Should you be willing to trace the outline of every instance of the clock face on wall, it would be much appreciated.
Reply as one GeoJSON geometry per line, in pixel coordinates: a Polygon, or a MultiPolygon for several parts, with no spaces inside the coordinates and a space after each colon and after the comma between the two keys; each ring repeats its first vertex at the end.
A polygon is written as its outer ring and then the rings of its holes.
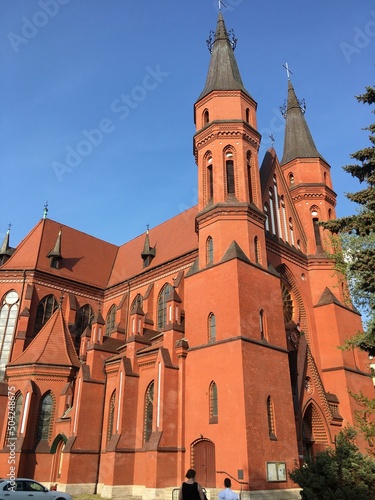
{"type": "Polygon", "coordinates": [[[298,332],[296,330],[292,330],[289,335],[289,339],[292,345],[293,349],[297,349],[299,345],[299,340],[300,340],[298,332]]]}
{"type": "Polygon", "coordinates": [[[291,293],[288,287],[283,283],[282,282],[281,287],[283,306],[284,320],[285,324],[288,324],[293,318],[294,307],[291,293]]]}

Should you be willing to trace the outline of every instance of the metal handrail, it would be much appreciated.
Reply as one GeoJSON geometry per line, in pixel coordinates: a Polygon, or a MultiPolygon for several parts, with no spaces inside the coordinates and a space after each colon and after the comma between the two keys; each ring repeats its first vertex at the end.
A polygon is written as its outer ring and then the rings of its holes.
{"type": "Polygon", "coordinates": [[[230,474],[228,472],[224,471],[216,471],[217,474],[224,474],[226,475],[240,485],[240,493],[239,497],[241,500],[242,486],[243,485],[248,485],[248,483],[243,481],[240,481],[230,474]]]}

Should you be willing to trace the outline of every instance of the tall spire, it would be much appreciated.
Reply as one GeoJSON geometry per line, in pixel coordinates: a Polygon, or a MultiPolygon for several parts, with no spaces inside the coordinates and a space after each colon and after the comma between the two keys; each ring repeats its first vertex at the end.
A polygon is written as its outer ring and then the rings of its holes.
{"type": "Polygon", "coordinates": [[[210,50],[212,54],[205,87],[198,100],[201,99],[214,90],[241,90],[249,95],[243,84],[234,54],[233,46],[234,42],[230,40],[230,38],[226,29],[222,13],[220,9],[217,25],[216,32],[213,39],[208,41],[210,50]]]}
{"type": "Polygon", "coordinates": [[[286,118],[286,125],[283,156],[280,164],[283,165],[297,158],[319,158],[324,159],[317,149],[305,119],[304,112],[301,108],[300,103],[297,98],[292,84],[289,78],[288,83],[288,94],[286,110],[285,114],[286,118]]]}

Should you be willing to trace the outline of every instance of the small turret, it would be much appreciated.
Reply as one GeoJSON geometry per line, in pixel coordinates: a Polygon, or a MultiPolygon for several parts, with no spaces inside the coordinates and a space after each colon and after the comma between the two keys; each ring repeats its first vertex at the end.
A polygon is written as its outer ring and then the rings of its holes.
{"type": "Polygon", "coordinates": [[[47,256],[50,260],[50,267],[55,269],[59,269],[60,267],[61,261],[63,257],[62,258],[61,249],[61,239],[62,231],[60,230],[57,237],[54,248],[47,254],[47,256]]]}
{"type": "Polygon", "coordinates": [[[143,267],[148,267],[155,256],[156,254],[156,249],[155,247],[151,247],[149,237],[149,230],[147,226],[147,228],[144,245],[141,255],[141,256],[143,260],[143,267]]]}
{"type": "Polygon", "coordinates": [[[10,227],[9,227],[6,233],[0,249],[0,265],[4,264],[10,257],[13,253],[14,253],[15,249],[10,247],[9,243],[10,237],[10,227]]]}

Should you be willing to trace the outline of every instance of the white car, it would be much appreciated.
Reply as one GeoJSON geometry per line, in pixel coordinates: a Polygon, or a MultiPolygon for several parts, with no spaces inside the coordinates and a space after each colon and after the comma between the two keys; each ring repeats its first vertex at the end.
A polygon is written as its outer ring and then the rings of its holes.
{"type": "Polygon", "coordinates": [[[0,500],[37,500],[41,499],[48,500],[72,500],[72,496],[64,492],[50,490],[38,482],[31,479],[18,478],[13,480],[4,479],[0,479],[0,500]]]}

